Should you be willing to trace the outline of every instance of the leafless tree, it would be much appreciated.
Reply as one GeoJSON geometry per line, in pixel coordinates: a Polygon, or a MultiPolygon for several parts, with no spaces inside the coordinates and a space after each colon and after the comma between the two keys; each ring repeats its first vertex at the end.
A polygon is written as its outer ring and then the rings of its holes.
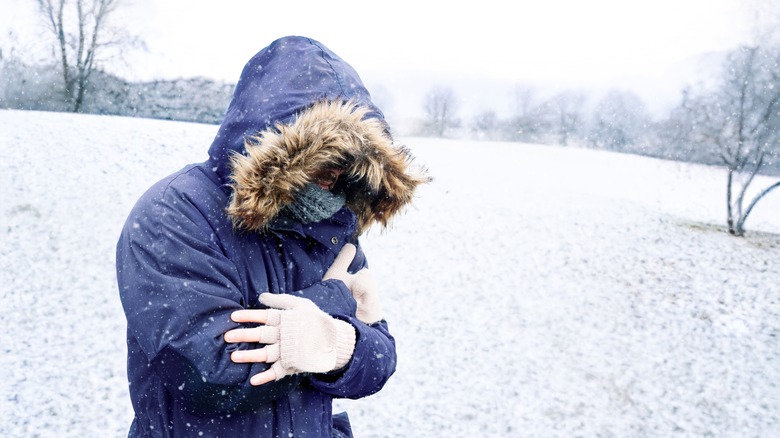
{"type": "Polygon", "coordinates": [[[761,199],[780,185],[779,181],[761,190],[748,202],[746,198],[749,189],[755,178],[766,166],[773,165],[780,159],[780,74],[776,67],[780,64],[780,51],[776,48],[743,47],[730,53],[724,65],[722,81],[716,91],[688,99],[685,112],[690,126],[690,140],[716,155],[728,170],[726,194],[727,206],[727,222],[729,233],[742,237],[745,231],[744,224],[752,210],[761,199]]]}
{"type": "Polygon", "coordinates": [[[38,9],[47,27],[56,39],[55,57],[60,65],[64,88],[65,97],[74,112],[78,112],[82,106],[91,75],[97,68],[101,56],[113,49],[137,44],[138,40],[129,36],[118,29],[110,27],[110,18],[117,8],[121,0],[37,0],[38,9]]]}
{"type": "Polygon", "coordinates": [[[559,145],[567,145],[572,137],[576,136],[580,133],[583,124],[584,112],[585,96],[581,93],[573,91],[565,91],[557,94],[542,104],[542,108],[541,112],[545,115],[549,129],[549,133],[555,136],[559,145]]]}
{"type": "Polygon", "coordinates": [[[535,142],[540,140],[539,136],[542,129],[543,122],[540,118],[538,112],[538,107],[536,104],[536,90],[532,86],[524,84],[517,84],[511,96],[511,105],[513,112],[508,124],[508,139],[514,141],[535,142]]]}
{"type": "Polygon", "coordinates": [[[426,119],[425,125],[431,134],[439,137],[443,137],[446,129],[457,124],[455,116],[457,102],[454,91],[448,87],[433,87],[426,95],[424,101],[424,108],[426,119]]]}
{"type": "Polygon", "coordinates": [[[497,138],[499,121],[496,112],[491,110],[487,110],[476,115],[473,120],[472,129],[478,138],[490,140],[497,138]]]}
{"type": "Polygon", "coordinates": [[[589,134],[589,141],[593,146],[618,151],[626,151],[639,142],[650,120],[644,103],[640,97],[631,91],[619,90],[611,90],[600,100],[593,111],[592,122],[589,134]]]}
{"type": "Polygon", "coordinates": [[[511,102],[514,115],[520,119],[529,115],[535,103],[536,91],[532,86],[524,84],[517,84],[512,94],[512,100],[511,102]]]}
{"type": "Polygon", "coordinates": [[[690,140],[691,126],[693,126],[695,117],[690,104],[692,93],[692,86],[688,85],[681,90],[681,99],[679,104],[671,110],[667,117],[651,124],[648,134],[653,152],[656,156],[672,160],[712,165],[717,165],[721,164],[718,158],[690,140]]]}

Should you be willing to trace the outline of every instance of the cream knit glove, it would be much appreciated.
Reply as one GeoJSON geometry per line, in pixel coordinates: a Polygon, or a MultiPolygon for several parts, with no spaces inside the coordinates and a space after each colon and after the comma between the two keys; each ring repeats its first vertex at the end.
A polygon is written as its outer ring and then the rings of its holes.
{"type": "Polygon", "coordinates": [[[333,318],[321,310],[309,299],[287,294],[262,293],[259,298],[261,303],[269,307],[267,327],[260,342],[267,344],[267,363],[273,363],[276,381],[288,375],[302,372],[323,373],[341,369],[349,362],[354,351],[356,336],[354,327],[347,322],[333,318]]]}
{"type": "Polygon", "coordinates": [[[376,286],[373,277],[367,267],[363,268],[355,274],[349,274],[348,268],[355,256],[357,251],[356,245],[347,243],[342,249],[337,256],[334,262],[325,274],[322,280],[336,279],[341,280],[348,287],[357,303],[357,310],[356,315],[359,320],[367,324],[372,324],[382,320],[382,311],[376,286]]]}

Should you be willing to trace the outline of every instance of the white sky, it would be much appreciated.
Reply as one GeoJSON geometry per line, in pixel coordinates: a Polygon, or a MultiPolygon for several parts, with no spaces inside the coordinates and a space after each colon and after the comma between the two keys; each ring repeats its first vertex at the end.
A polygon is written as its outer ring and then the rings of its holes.
{"type": "MultiPolygon", "coordinates": [[[[485,0],[457,5],[453,2],[397,1],[374,6],[364,1],[277,1],[129,0],[121,12],[130,16],[126,26],[143,37],[150,51],[136,55],[142,64],[131,73],[146,78],[204,75],[234,81],[246,60],[277,37],[292,34],[310,36],[326,44],[362,72],[380,70],[419,70],[446,73],[454,71],[507,78],[525,77],[564,78],[577,77],[592,78],[662,69],[692,54],[731,47],[739,40],[743,22],[739,0],[666,0],[644,1],[618,0],[567,0],[525,1],[485,0]]],[[[33,1],[0,0],[4,12],[0,24],[6,27],[24,23],[18,34],[29,34],[28,12],[33,8],[33,1]]]]}
{"type": "MultiPolygon", "coordinates": [[[[377,3],[350,0],[342,1],[162,0],[127,0],[121,21],[144,40],[149,51],[133,53],[121,74],[131,80],[204,76],[235,82],[246,60],[277,37],[293,34],[304,35],[319,40],[355,67],[368,83],[372,77],[392,78],[395,74],[417,72],[444,77],[453,75],[485,77],[503,81],[536,81],[580,83],[607,82],[627,76],[660,77],[675,63],[698,53],[734,48],[745,33],[746,14],[741,0],[536,0],[528,1],[484,0],[476,2],[400,1],[377,3]]],[[[50,38],[31,17],[33,1],[0,0],[0,30],[14,28],[19,39],[28,43],[50,38]]]]}

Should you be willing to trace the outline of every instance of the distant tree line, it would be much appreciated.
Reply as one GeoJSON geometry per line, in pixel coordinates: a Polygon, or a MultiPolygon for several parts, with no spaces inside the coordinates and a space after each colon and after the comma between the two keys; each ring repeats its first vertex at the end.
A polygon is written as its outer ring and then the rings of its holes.
{"type": "Polygon", "coordinates": [[[726,202],[728,232],[738,236],[744,235],[746,219],[757,203],[765,196],[780,186],[780,181],[760,189],[751,197],[747,196],[757,174],[780,176],[780,43],[765,46],[740,47],[728,53],[722,67],[707,85],[691,86],[682,91],[680,103],[659,121],[651,118],[642,99],[635,93],[625,90],[612,90],[588,109],[586,95],[575,91],[564,91],[545,99],[537,99],[535,90],[528,86],[518,86],[511,95],[513,100],[513,114],[505,119],[499,119],[494,111],[486,111],[475,116],[464,133],[464,125],[456,116],[455,106],[457,99],[453,90],[437,87],[424,97],[426,120],[419,134],[438,136],[467,134],[481,139],[563,145],[575,145],[682,161],[722,166],[727,169],[726,202]]]}
{"type": "MultiPolygon", "coordinates": [[[[84,113],[161,119],[213,124],[220,123],[232,96],[234,85],[205,78],[195,78],[141,82],[131,82],[97,69],[84,84],[84,92],[78,111],[84,113]]],[[[13,109],[70,112],[74,110],[72,100],[63,92],[60,71],[47,66],[29,66],[16,59],[3,58],[0,54],[0,108],[13,109]]]]}
{"type": "Polygon", "coordinates": [[[424,98],[425,121],[417,134],[428,136],[468,137],[488,140],[563,145],[581,145],[618,151],[643,153],[646,149],[653,123],[644,103],[636,93],[626,90],[611,90],[593,108],[588,107],[588,96],[583,92],[567,90],[543,99],[539,97],[540,92],[530,85],[519,85],[508,93],[513,108],[511,116],[501,119],[494,110],[483,111],[466,123],[457,117],[457,96],[453,90],[445,87],[434,87],[424,98]]]}

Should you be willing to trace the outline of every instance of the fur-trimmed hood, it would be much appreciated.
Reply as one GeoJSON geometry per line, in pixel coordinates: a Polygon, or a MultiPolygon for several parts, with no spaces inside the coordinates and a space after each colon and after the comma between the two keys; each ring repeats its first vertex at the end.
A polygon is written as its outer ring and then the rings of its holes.
{"type": "Polygon", "coordinates": [[[424,171],[412,165],[412,158],[407,148],[394,144],[383,114],[373,103],[367,90],[354,69],[319,42],[303,37],[285,37],[274,42],[256,55],[245,66],[222,124],[209,150],[210,161],[218,176],[230,191],[228,214],[237,228],[259,232],[287,205],[294,201],[297,192],[308,183],[313,172],[328,167],[338,167],[344,170],[339,180],[347,196],[346,204],[357,216],[359,234],[375,223],[385,225],[412,200],[416,186],[429,180],[424,171]]]}
{"type": "Polygon", "coordinates": [[[319,102],[304,111],[289,125],[282,124],[249,139],[245,155],[235,155],[232,160],[233,193],[228,213],[239,227],[254,230],[260,230],[286,206],[293,201],[297,192],[310,182],[310,176],[317,170],[332,167],[344,169],[338,181],[346,195],[346,205],[357,215],[359,233],[375,222],[384,225],[407,204],[411,202],[415,188],[428,180],[423,171],[413,167],[411,156],[406,148],[394,144],[385,131],[385,124],[374,118],[366,118],[367,110],[348,102],[319,102]]]}

